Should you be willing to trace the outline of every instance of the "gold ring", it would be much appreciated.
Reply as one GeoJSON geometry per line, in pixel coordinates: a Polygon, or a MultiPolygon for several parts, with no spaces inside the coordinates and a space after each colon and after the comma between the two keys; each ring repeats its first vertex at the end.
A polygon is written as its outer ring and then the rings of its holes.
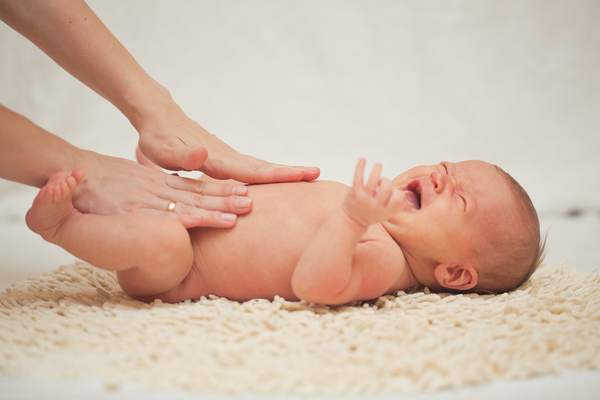
{"type": "Polygon", "coordinates": [[[176,202],[172,201],[170,201],[166,210],[168,212],[173,212],[175,208],[176,204],[176,202]]]}

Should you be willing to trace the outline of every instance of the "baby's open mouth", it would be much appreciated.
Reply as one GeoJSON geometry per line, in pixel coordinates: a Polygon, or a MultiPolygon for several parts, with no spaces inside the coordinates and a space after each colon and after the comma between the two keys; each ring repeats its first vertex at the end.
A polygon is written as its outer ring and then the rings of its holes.
{"type": "Polygon", "coordinates": [[[413,183],[415,184],[411,184],[406,187],[406,198],[407,200],[415,209],[420,210],[421,206],[421,191],[419,186],[418,183],[413,183]]]}

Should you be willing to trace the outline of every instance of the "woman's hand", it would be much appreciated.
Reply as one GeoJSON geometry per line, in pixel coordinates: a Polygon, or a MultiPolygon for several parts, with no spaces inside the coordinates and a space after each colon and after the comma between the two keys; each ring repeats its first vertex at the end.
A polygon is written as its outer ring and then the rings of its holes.
{"type": "Polygon", "coordinates": [[[319,168],[291,167],[269,163],[237,152],[190,119],[173,100],[168,91],[149,76],[131,55],[103,24],[84,1],[67,0],[59,1],[26,1],[0,2],[0,18],[10,26],[35,44],[68,72],[117,107],[130,121],[140,134],[139,147],[148,158],[161,167],[171,170],[199,170],[214,178],[235,180],[250,183],[259,183],[312,180],[319,176],[319,168]]]}
{"type": "Polygon", "coordinates": [[[375,164],[369,178],[365,184],[363,184],[364,168],[367,161],[361,157],[356,168],[353,185],[345,199],[342,206],[343,212],[350,218],[358,224],[366,228],[375,223],[386,221],[400,211],[403,203],[403,199],[400,191],[392,187],[390,181],[386,178],[380,178],[382,167],[379,163],[375,164]]]}
{"type": "Polygon", "coordinates": [[[241,185],[225,185],[203,182],[171,175],[128,160],[100,155],[95,153],[82,151],[80,159],[76,160],[76,166],[86,171],[86,176],[76,190],[73,199],[75,207],[82,212],[107,215],[112,214],[120,214],[136,210],[177,219],[187,228],[198,226],[227,228],[235,225],[237,215],[249,212],[252,207],[251,199],[245,196],[247,188],[241,185]],[[175,202],[175,209],[167,212],[170,202],[175,202]]]}
{"type": "Polygon", "coordinates": [[[201,171],[213,178],[220,179],[233,179],[241,182],[255,183],[287,182],[304,180],[308,181],[317,179],[320,173],[319,169],[315,167],[292,167],[284,165],[274,164],[249,156],[241,154],[208,132],[197,123],[189,118],[170,98],[169,93],[163,93],[166,99],[164,104],[141,118],[139,123],[134,123],[140,134],[139,146],[144,155],[156,164],[166,169],[175,171],[182,170],[190,171],[195,170],[201,171]]]}
{"type": "Polygon", "coordinates": [[[51,134],[22,116],[0,105],[0,178],[40,188],[45,185],[50,177],[58,171],[86,170],[86,176],[76,189],[73,198],[74,205],[82,212],[108,215],[140,210],[177,219],[187,228],[196,226],[231,227],[236,224],[236,215],[249,212],[252,208],[251,199],[245,196],[247,189],[244,185],[208,183],[166,174],[157,168],[153,169],[128,160],[106,156],[76,148],[57,136],[51,134]],[[170,202],[176,202],[172,212],[167,212],[170,202]]]}

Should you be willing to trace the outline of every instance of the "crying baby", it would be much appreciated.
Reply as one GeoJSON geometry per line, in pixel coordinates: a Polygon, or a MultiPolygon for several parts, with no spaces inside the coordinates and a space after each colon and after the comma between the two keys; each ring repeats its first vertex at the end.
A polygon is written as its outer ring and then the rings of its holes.
{"type": "Polygon", "coordinates": [[[361,159],[356,168],[352,188],[337,182],[323,181],[248,185],[247,196],[252,200],[252,211],[238,217],[235,226],[226,229],[201,227],[186,229],[177,220],[135,211],[123,215],[107,216],[81,213],[72,206],[72,194],[86,172],[80,170],[56,173],[40,191],[27,215],[27,223],[30,229],[96,267],[116,271],[121,288],[133,298],[145,301],[159,300],[177,302],[212,294],[239,301],[261,298],[272,299],[277,295],[286,299],[333,305],[368,299],[416,286],[425,286],[435,291],[498,293],[514,289],[527,280],[543,258],[538,216],[529,196],[513,178],[497,166],[481,161],[449,162],[413,168],[390,180],[380,177],[381,165],[376,163],[366,182],[364,178],[365,160],[361,159]]]}

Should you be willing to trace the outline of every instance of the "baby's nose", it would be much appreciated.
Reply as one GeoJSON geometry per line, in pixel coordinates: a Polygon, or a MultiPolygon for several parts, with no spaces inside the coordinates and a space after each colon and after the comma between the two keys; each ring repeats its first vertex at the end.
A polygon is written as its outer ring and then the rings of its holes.
{"type": "Polygon", "coordinates": [[[431,178],[433,186],[435,193],[440,194],[446,189],[450,191],[454,191],[454,185],[450,177],[445,174],[436,171],[431,174],[431,178]]]}

